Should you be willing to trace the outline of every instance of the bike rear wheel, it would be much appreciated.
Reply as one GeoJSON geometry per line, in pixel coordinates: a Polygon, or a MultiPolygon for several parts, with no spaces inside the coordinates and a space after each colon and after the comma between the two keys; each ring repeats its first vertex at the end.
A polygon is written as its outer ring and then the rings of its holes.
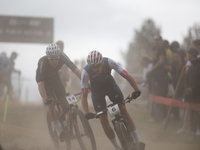
{"type": "Polygon", "coordinates": [[[74,109],[73,113],[73,117],[74,121],[73,126],[76,136],[77,139],[82,150],[94,150],[98,149],[96,147],[96,143],[92,129],[88,121],[85,117],[82,111],[78,109],[74,109]]]}
{"type": "Polygon", "coordinates": [[[131,150],[132,148],[132,140],[129,133],[128,128],[124,121],[118,121],[116,124],[116,132],[122,148],[125,150],[131,150]]]}
{"type": "MultiPolygon", "coordinates": [[[[59,138],[55,129],[51,121],[50,120],[49,116],[49,112],[47,112],[47,117],[46,115],[47,119],[47,124],[49,132],[50,135],[54,145],[58,150],[65,147],[66,150],[71,150],[71,143],[69,138],[65,138],[67,139],[63,142],[60,142],[59,138]]],[[[59,119],[60,117],[60,116],[58,112],[56,110],[56,113],[58,117],[59,119]]],[[[62,129],[62,126],[60,122],[60,126],[62,129]]]]}

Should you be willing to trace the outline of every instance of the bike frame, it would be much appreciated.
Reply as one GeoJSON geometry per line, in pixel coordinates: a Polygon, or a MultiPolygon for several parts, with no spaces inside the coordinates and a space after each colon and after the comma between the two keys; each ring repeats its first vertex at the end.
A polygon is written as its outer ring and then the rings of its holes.
{"type": "MultiPolygon", "coordinates": [[[[131,135],[131,129],[127,121],[125,116],[120,112],[120,113],[119,113],[114,116],[115,118],[111,121],[114,127],[114,129],[117,135],[118,135],[118,130],[117,132],[116,125],[121,122],[122,122],[126,125],[127,129],[127,130],[129,137],[130,138],[132,143],[136,143],[135,142],[132,136],[131,135]]],[[[111,107],[115,105],[126,104],[124,103],[129,103],[135,98],[133,98],[129,96],[125,99],[125,100],[119,103],[115,104],[112,103],[107,105],[107,108],[105,110],[98,112],[95,114],[95,118],[97,118],[101,115],[105,113],[103,112],[107,112],[109,107],[111,107]]]]}

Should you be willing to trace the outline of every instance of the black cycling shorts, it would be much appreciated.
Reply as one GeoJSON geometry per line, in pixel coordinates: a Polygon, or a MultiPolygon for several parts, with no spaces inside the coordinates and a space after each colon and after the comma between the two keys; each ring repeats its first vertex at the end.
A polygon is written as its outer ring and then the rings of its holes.
{"type": "Polygon", "coordinates": [[[103,110],[107,108],[106,100],[105,99],[106,94],[109,98],[114,104],[122,102],[124,99],[123,95],[119,87],[117,86],[119,85],[114,85],[116,86],[109,87],[103,88],[105,89],[95,90],[91,92],[92,96],[92,100],[95,111],[98,112],[103,110]]]}
{"type": "Polygon", "coordinates": [[[53,97],[52,92],[53,90],[55,94],[58,99],[63,99],[66,95],[65,87],[64,86],[59,76],[60,75],[57,75],[53,76],[50,80],[52,81],[48,82],[45,82],[45,87],[46,93],[49,98],[52,97],[53,97]]]}

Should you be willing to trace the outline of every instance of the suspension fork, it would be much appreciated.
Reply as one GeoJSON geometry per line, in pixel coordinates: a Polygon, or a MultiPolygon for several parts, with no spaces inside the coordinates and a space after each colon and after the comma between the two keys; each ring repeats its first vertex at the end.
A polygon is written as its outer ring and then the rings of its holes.
{"type": "Polygon", "coordinates": [[[116,114],[118,115],[115,115],[115,117],[112,121],[112,123],[114,127],[115,132],[117,133],[116,130],[116,122],[120,121],[121,117],[122,118],[120,114],[116,114]]]}
{"type": "Polygon", "coordinates": [[[131,141],[135,143],[135,141],[133,137],[131,132],[132,132],[129,124],[128,123],[125,115],[122,115],[123,121],[125,124],[127,128],[129,136],[129,137],[133,140],[131,141]]]}

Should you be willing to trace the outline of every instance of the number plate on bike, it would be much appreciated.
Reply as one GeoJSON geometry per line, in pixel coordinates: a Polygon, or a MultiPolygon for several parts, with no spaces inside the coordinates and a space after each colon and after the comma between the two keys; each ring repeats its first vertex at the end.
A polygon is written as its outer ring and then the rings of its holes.
{"type": "Polygon", "coordinates": [[[111,117],[112,117],[118,114],[119,112],[120,114],[120,110],[118,104],[115,105],[108,108],[108,111],[111,117]]]}
{"type": "Polygon", "coordinates": [[[77,103],[78,101],[75,95],[70,95],[66,97],[67,100],[69,104],[77,103]]]}

